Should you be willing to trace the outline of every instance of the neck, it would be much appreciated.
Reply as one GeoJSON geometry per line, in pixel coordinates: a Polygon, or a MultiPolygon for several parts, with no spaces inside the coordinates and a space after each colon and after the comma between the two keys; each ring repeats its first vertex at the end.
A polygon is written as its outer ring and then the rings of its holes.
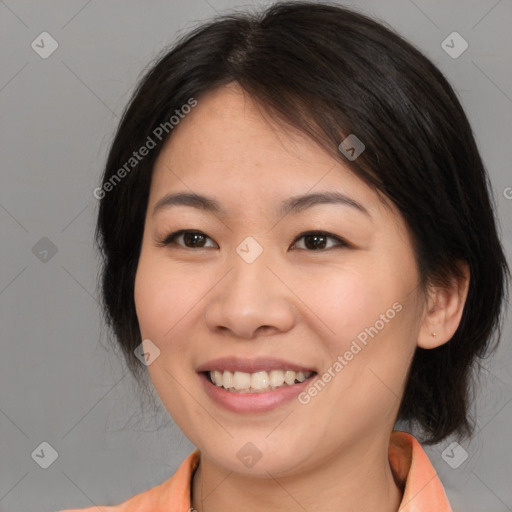
{"type": "Polygon", "coordinates": [[[396,484],[389,464],[388,455],[389,437],[377,440],[361,442],[355,447],[334,453],[315,468],[291,476],[281,477],[256,478],[231,472],[219,466],[213,461],[202,455],[200,463],[194,474],[192,484],[192,507],[198,512],[218,512],[228,510],[242,510],[249,512],[265,510],[269,512],[304,512],[304,510],[336,510],[342,512],[368,512],[378,510],[382,512],[397,512],[402,498],[402,491],[396,484]]]}

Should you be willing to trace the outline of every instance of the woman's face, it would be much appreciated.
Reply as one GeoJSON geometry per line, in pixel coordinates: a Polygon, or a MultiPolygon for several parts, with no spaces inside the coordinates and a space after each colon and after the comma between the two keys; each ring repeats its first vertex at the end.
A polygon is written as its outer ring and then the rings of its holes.
{"type": "Polygon", "coordinates": [[[159,156],[154,169],[135,289],[137,315],[146,350],[152,353],[155,345],[161,353],[147,366],[155,389],[174,421],[207,458],[230,471],[256,474],[289,474],[315,466],[340,453],[360,453],[379,440],[387,442],[395,420],[421,323],[424,309],[411,242],[402,218],[395,209],[387,210],[370,188],[305,136],[266,121],[248,95],[233,85],[207,93],[179,124],[159,156]],[[290,201],[299,196],[334,192],[347,197],[347,202],[290,201]],[[168,195],[181,193],[205,196],[214,203],[160,201],[168,195]],[[202,371],[213,370],[218,384],[233,385],[247,392],[231,391],[210,382],[202,371]],[[298,373],[282,373],[301,369],[317,373],[301,383],[279,385],[284,378],[293,383],[305,377],[298,373]],[[177,236],[172,244],[159,245],[168,235],[179,230],[196,232],[177,236]],[[270,380],[276,387],[263,393],[253,389],[267,386],[270,380]],[[300,237],[304,231],[321,232],[300,237]]]}

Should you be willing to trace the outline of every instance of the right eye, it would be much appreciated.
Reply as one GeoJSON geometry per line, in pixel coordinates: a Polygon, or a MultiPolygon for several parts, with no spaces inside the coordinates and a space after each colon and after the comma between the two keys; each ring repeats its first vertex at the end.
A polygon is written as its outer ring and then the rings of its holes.
{"type": "Polygon", "coordinates": [[[161,246],[178,245],[190,249],[197,249],[207,248],[208,246],[204,245],[205,240],[207,239],[211,240],[210,237],[199,231],[179,230],[180,231],[173,232],[167,235],[157,243],[161,246]],[[182,240],[181,244],[178,240],[182,240]]]}

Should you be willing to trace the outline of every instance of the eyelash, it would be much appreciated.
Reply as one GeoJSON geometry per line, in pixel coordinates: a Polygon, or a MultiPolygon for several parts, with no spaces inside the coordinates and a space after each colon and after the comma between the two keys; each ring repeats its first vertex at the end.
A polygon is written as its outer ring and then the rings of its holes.
{"type": "MultiPolygon", "coordinates": [[[[325,238],[335,240],[338,245],[331,247],[322,249],[310,250],[306,248],[300,250],[305,250],[309,252],[322,252],[339,247],[345,248],[351,246],[344,239],[330,233],[322,231],[307,231],[300,234],[295,238],[293,243],[294,245],[302,238],[309,236],[319,235],[325,238]]],[[[163,247],[171,245],[177,245],[182,248],[193,250],[208,249],[211,247],[200,247],[194,248],[175,243],[176,238],[184,234],[195,234],[202,235],[211,240],[212,239],[200,231],[188,230],[179,230],[166,235],[163,239],[158,241],[158,245],[163,247]]]]}

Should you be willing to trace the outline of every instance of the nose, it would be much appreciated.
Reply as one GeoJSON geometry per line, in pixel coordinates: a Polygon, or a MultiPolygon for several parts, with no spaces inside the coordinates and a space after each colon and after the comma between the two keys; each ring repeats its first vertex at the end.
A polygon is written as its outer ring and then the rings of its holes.
{"type": "Polygon", "coordinates": [[[267,265],[266,258],[262,255],[252,263],[247,263],[236,253],[230,260],[231,266],[230,270],[213,289],[206,307],[205,318],[207,326],[210,330],[226,334],[227,330],[236,338],[252,339],[256,335],[269,335],[281,332],[285,332],[292,328],[295,318],[292,300],[293,295],[279,276],[279,272],[267,265]]]}

